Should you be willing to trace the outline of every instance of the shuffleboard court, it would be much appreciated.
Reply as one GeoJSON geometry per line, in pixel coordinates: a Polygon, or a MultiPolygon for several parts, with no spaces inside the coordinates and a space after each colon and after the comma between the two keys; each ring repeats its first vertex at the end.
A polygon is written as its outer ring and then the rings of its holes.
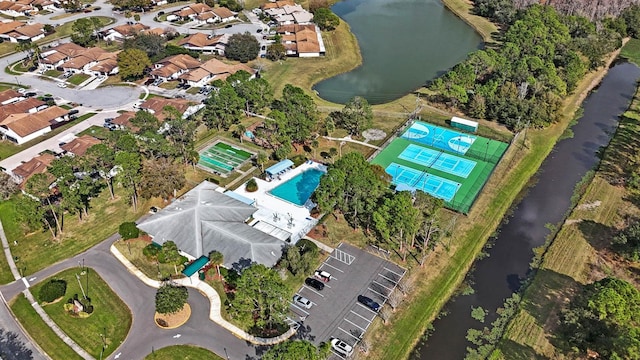
{"type": "Polygon", "coordinates": [[[198,164],[200,167],[212,172],[226,175],[252,156],[252,154],[246,151],[234,147],[225,143],[218,142],[199,152],[200,157],[198,164]]]}
{"type": "Polygon", "coordinates": [[[393,178],[392,182],[397,185],[397,190],[420,190],[433,196],[447,201],[451,201],[460,187],[460,183],[445,179],[425,172],[421,172],[417,170],[394,163],[392,163],[384,170],[393,178]]]}
{"type": "Polygon", "coordinates": [[[413,144],[409,144],[398,156],[398,158],[412,162],[416,164],[446,172],[463,178],[467,178],[474,168],[477,162],[472,160],[468,160],[460,157],[413,144]]]}

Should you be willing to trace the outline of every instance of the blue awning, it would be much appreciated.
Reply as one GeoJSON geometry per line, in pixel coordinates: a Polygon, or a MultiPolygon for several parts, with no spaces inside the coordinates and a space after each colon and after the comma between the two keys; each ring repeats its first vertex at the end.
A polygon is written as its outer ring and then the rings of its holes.
{"type": "Polygon", "coordinates": [[[193,262],[185,267],[185,268],[182,272],[185,276],[189,277],[196,273],[199,270],[204,266],[206,265],[209,260],[207,256],[201,256],[201,257],[197,259],[193,262]]]}
{"type": "Polygon", "coordinates": [[[248,205],[253,205],[255,202],[255,200],[236,193],[232,191],[226,191],[224,194],[230,197],[240,201],[248,205]]]}
{"type": "Polygon", "coordinates": [[[285,159],[270,167],[266,169],[266,173],[271,176],[276,175],[282,171],[283,171],[293,166],[294,164],[291,160],[287,159],[285,159]]]}

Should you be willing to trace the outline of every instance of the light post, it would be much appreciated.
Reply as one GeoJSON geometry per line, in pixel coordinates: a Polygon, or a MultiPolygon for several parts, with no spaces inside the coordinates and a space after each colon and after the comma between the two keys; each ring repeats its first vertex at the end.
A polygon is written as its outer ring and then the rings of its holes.
{"type": "Polygon", "coordinates": [[[225,355],[227,359],[228,360],[230,360],[228,355],[226,347],[224,349],[225,355]]]}

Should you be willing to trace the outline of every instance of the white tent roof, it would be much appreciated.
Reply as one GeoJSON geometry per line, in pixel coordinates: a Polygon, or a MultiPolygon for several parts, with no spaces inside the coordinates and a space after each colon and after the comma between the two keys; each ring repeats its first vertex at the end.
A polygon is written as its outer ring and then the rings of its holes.
{"type": "Polygon", "coordinates": [[[217,191],[218,185],[205,181],[194,188],[179,199],[138,225],[140,229],[153,236],[154,242],[161,244],[170,240],[174,241],[180,250],[197,258],[208,253],[214,249],[224,254],[224,267],[241,269],[255,262],[271,267],[276,263],[281,256],[284,243],[278,239],[249,226],[244,222],[258,209],[217,191]]]}

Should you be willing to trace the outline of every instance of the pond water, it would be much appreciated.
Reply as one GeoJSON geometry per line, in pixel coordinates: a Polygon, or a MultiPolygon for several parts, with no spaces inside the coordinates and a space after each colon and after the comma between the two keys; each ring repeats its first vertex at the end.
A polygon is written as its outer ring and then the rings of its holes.
{"type": "Polygon", "coordinates": [[[337,103],[345,103],[354,96],[362,96],[372,104],[389,102],[415,90],[463,60],[470,53],[482,47],[482,39],[472,28],[451,12],[438,0],[345,0],[335,4],[332,9],[341,19],[349,24],[358,41],[363,59],[361,66],[349,72],[324,80],[314,86],[320,97],[326,100],[337,103]]]}
{"type": "Polygon", "coordinates": [[[474,295],[456,297],[444,307],[450,314],[434,322],[435,332],[419,349],[415,350],[412,359],[460,360],[464,358],[468,343],[465,337],[468,328],[482,329],[496,319],[496,309],[502,305],[505,299],[520,288],[521,281],[526,277],[533,254],[532,249],[542,245],[550,232],[545,224],[558,224],[570,206],[570,200],[575,186],[585,174],[599,162],[597,154],[600,148],[608,144],[617,126],[619,117],[628,107],[636,88],[636,82],[640,75],[640,68],[630,63],[622,63],[611,68],[597,90],[590,95],[583,104],[584,114],[572,128],[574,136],[558,142],[535,176],[534,184],[516,207],[506,223],[500,227],[493,247],[486,250],[490,257],[476,262],[474,271],[466,276],[473,281],[474,295]],[[471,318],[471,308],[480,306],[491,313],[483,324],[471,318]]]}

